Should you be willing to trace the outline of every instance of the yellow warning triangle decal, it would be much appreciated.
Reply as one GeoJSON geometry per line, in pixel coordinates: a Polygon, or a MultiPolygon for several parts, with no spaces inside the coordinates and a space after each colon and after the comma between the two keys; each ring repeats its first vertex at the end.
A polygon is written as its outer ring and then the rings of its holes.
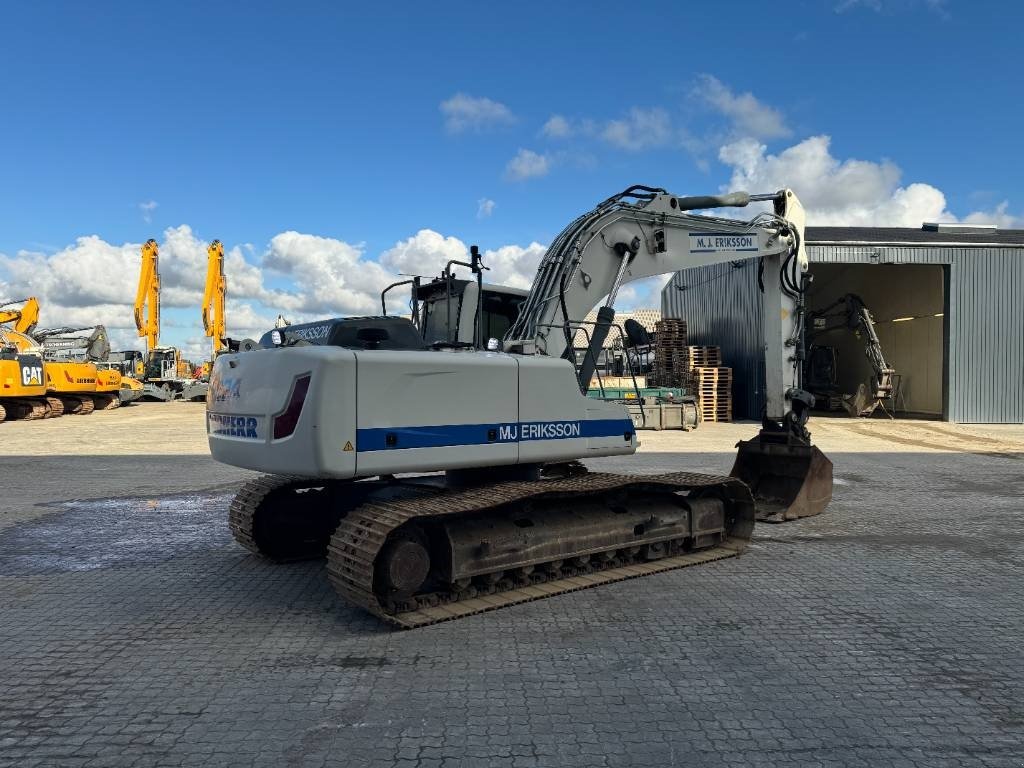
{"type": "Polygon", "coordinates": [[[350,452],[354,450],[354,449],[353,445],[351,441],[347,441],[343,449],[344,452],[350,452]]]}

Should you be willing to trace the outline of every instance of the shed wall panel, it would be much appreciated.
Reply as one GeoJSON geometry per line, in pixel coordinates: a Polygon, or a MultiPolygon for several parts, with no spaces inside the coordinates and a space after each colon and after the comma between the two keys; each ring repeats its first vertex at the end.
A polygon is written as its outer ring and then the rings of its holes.
{"type": "MultiPolygon", "coordinates": [[[[946,417],[957,423],[1024,423],[1024,249],[1012,247],[879,246],[857,245],[807,245],[811,263],[904,264],[945,264],[949,269],[946,367],[948,372],[946,417]]],[[[717,344],[722,346],[725,363],[735,369],[734,413],[739,417],[760,418],[764,401],[763,343],[761,339],[761,313],[755,266],[747,265],[738,269],[728,264],[686,270],[674,276],[662,293],[662,315],[687,319],[693,344],[717,344]]]]}

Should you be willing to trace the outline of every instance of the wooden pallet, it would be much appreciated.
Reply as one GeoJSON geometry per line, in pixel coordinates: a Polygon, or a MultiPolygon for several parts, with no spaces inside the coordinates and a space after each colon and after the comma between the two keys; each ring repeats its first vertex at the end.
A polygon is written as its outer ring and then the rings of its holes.
{"type": "Polygon", "coordinates": [[[698,368],[717,367],[722,365],[722,361],[721,348],[717,346],[691,346],[686,347],[691,367],[698,368]]]}
{"type": "Polygon", "coordinates": [[[701,412],[701,420],[707,422],[715,422],[726,423],[732,421],[732,413],[731,409],[724,411],[706,411],[702,409],[701,412]]]}
{"type": "Polygon", "coordinates": [[[732,394],[733,372],[731,367],[718,366],[694,367],[691,374],[691,391],[698,396],[702,418],[706,421],[723,422],[732,422],[732,407],[733,401],[732,394]]]}
{"type": "Polygon", "coordinates": [[[655,343],[655,362],[653,379],[659,386],[678,387],[686,387],[688,383],[689,359],[687,347],[687,324],[685,320],[668,318],[660,320],[655,323],[656,338],[655,343]]]}

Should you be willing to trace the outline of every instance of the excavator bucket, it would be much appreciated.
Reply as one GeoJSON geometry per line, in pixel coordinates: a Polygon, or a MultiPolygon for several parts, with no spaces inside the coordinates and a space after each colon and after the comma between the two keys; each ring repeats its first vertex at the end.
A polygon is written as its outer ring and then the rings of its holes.
{"type": "Polygon", "coordinates": [[[737,443],[738,452],[731,474],[749,486],[756,504],[756,520],[764,522],[782,522],[820,514],[831,501],[833,486],[833,464],[817,447],[754,439],[737,443]]]}

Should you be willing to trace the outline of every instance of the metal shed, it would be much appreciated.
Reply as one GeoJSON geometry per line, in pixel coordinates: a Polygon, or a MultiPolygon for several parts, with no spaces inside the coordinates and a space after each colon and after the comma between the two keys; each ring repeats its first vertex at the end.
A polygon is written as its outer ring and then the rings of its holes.
{"type": "MultiPolygon", "coordinates": [[[[882,323],[920,320],[919,342],[900,329],[908,363],[914,355],[928,359],[914,363],[921,371],[918,399],[935,418],[962,423],[1024,423],[1024,230],[998,230],[993,227],[938,224],[925,224],[922,228],[810,227],[805,231],[814,292],[820,284],[832,290],[851,290],[850,285],[878,293],[871,311],[882,323]],[[919,316],[902,307],[920,306],[927,292],[932,303],[919,316]],[[934,382],[925,381],[925,370],[934,370],[934,382]]],[[[721,346],[725,364],[734,368],[734,413],[739,417],[760,418],[764,401],[764,366],[756,263],[748,260],[686,270],[675,274],[662,292],[663,317],[687,319],[691,344],[721,346]]]]}

